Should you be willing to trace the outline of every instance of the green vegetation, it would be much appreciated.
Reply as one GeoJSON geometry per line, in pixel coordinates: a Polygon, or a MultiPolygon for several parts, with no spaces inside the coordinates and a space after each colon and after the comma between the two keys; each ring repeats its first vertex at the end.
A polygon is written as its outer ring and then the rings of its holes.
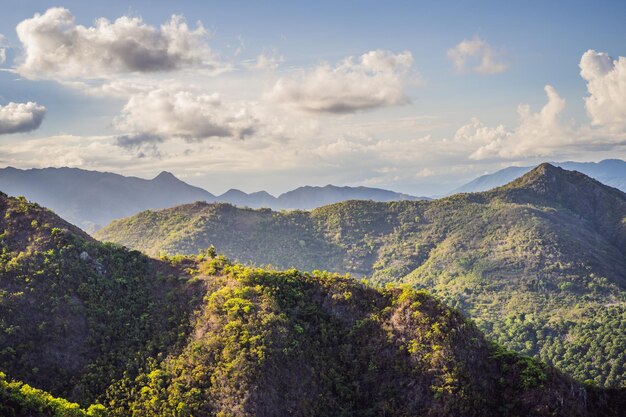
{"type": "Polygon", "coordinates": [[[626,359],[623,354],[624,326],[618,321],[626,307],[626,195],[578,173],[565,171],[546,164],[508,185],[485,193],[457,195],[434,201],[406,201],[387,203],[352,201],[327,206],[308,212],[273,212],[269,210],[238,209],[229,205],[197,203],[159,211],[148,211],[113,223],[96,234],[99,239],[111,241],[152,254],[192,254],[212,244],[221,253],[244,264],[306,270],[330,270],[368,278],[373,284],[402,283],[427,290],[475,320],[490,339],[518,352],[540,358],[583,381],[609,387],[626,387],[626,359]]]}
{"type": "Polygon", "coordinates": [[[121,416],[234,417],[290,415],[307,416],[568,416],[617,416],[626,403],[624,391],[599,390],[576,382],[548,366],[488,341],[471,321],[422,290],[395,286],[375,288],[344,275],[321,272],[303,273],[293,269],[281,271],[248,267],[232,263],[210,247],[197,255],[164,256],[158,261],[110,244],[100,244],[42,208],[0,194],[2,244],[0,369],[17,382],[0,375],[0,413],[9,416],[121,416]]]}
{"type": "Polygon", "coordinates": [[[44,391],[37,389],[18,381],[8,381],[5,374],[0,372],[0,414],[4,417],[21,417],[25,416],[40,417],[106,417],[108,413],[105,407],[99,404],[90,406],[88,410],[81,409],[78,404],[70,402],[61,398],[56,398],[44,391]]]}
{"type": "Polygon", "coordinates": [[[0,369],[12,377],[84,405],[90,404],[99,398],[111,382],[120,378],[125,372],[133,376],[143,367],[147,358],[166,354],[183,343],[191,304],[196,300],[191,289],[179,285],[180,272],[146,257],[135,251],[128,251],[111,244],[101,244],[46,210],[20,199],[10,199],[0,194],[0,365],[0,369]]]}
{"type": "Polygon", "coordinates": [[[533,359],[521,356],[485,340],[477,328],[459,313],[446,307],[425,292],[405,287],[376,290],[345,276],[316,271],[309,275],[291,269],[282,272],[246,267],[230,263],[223,257],[203,256],[167,259],[195,271],[208,288],[203,306],[196,312],[194,326],[184,350],[161,361],[152,361],[145,372],[135,378],[125,378],[109,388],[107,405],[112,416],[260,416],[283,415],[340,416],[409,416],[419,414],[431,416],[570,415],[615,415],[622,394],[597,392],[583,387],[533,359]],[[598,410],[591,404],[604,404],[598,410]]]}

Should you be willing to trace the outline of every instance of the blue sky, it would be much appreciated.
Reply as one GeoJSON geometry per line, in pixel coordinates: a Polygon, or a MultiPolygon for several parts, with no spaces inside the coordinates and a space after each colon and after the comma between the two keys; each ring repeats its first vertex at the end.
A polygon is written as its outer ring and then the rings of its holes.
{"type": "Polygon", "coordinates": [[[626,24],[626,3],[618,1],[432,2],[392,1],[245,2],[241,1],[81,2],[3,1],[0,26],[6,58],[0,82],[0,164],[24,168],[65,165],[150,177],[165,169],[192,183],[217,193],[233,187],[249,191],[264,189],[276,193],[304,184],[370,185],[416,194],[441,194],[473,177],[508,165],[532,164],[545,160],[598,160],[609,157],[626,158],[626,100],[621,93],[626,89],[626,24]],[[127,37],[138,36],[140,26],[149,31],[144,52],[161,60],[148,70],[132,56],[127,37]],[[190,31],[172,26],[175,39],[160,29],[175,14],[185,17],[190,31]],[[183,49],[172,52],[173,39],[189,41],[183,49]],[[107,30],[97,30],[96,19],[109,19],[107,30]],[[115,20],[125,16],[142,19],[123,25],[115,20]],[[16,32],[16,26],[27,19],[21,37],[16,32]],[[45,13],[54,7],[66,8],[66,12],[45,13]],[[193,33],[199,20],[206,31],[193,33]],[[176,114],[166,113],[166,109],[177,105],[176,114]],[[50,32],[60,37],[49,43],[50,32]],[[64,51],[50,56],[50,48],[64,51]]]}

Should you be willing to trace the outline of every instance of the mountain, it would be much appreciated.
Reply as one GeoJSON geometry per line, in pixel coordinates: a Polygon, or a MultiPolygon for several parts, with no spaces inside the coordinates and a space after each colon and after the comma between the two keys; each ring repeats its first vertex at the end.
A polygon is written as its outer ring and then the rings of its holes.
{"type": "Polygon", "coordinates": [[[303,186],[275,197],[264,191],[247,194],[241,190],[232,189],[217,197],[214,201],[232,204],[240,207],[259,208],[270,208],[274,210],[290,210],[295,209],[308,210],[335,203],[350,200],[369,200],[383,202],[409,200],[429,200],[425,197],[417,197],[382,189],[366,187],[340,187],[332,185],[327,185],[323,187],[309,186],[303,186]]]}
{"type": "Polygon", "coordinates": [[[150,180],[133,177],[127,177],[113,173],[83,170],[75,168],[51,168],[22,170],[9,167],[0,170],[0,189],[12,196],[24,196],[28,199],[50,208],[72,223],[91,233],[113,220],[135,214],[143,210],[165,208],[196,201],[217,202],[225,202],[239,206],[256,208],[267,207],[277,210],[294,208],[311,209],[330,203],[354,199],[385,201],[415,199],[419,198],[376,188],[356,187],[337,187],[330,185],[323,187],[302,187],[282,195],[277,198],[264,191],[249,194],[239,190],[232,189],[217,197],[209,192],[181,181],[172,174],[165,171],[150,180]]]}
{"type": "Polygon", "coordinates": [[[241,209],[225,204],[196,203],[158,211],[147,211],[126,219],[115,221],[97,233],[99,239],[111,241],[155,255],[161,253],[195,253],[212,244],[221,252],[243,263],[309,270],[327,270],[367,277],[375,284],[404,283],[427,289],[476,320],[479,326],[491,338],[518,352],[535,356],[573,375],[580,380],[607,386],[626,386],[626,332],[623,327],[626,314],[626,194],[579,173],[544,164],[508,185],[484,193],[460,194],[434,201],[403,201],[386,203],[351,201],[326,206],[309,212],[299,211],[277,213],[270,210],[241,209]]]}
{"type": "Polygon", "coordinates": [[[321,187],[304,186],[280,195],[278,198],[278,207],[285,209],[310,209],[347,200],[369,200],[383,202],[409,200],[425,200],[425,197],[416,197],[387,190],[375,188],[363,187],[339,187],[331,185],[321,187]]]}
{"type": "MultiPolygon", "coordinates": [[[[553,163],[553,165],[568,170],[574,170],[585,174],[605,184],[619,189],[626,192],[626,162],[621,160],[613,159],[609,159],[597,163],[591,162],[573,162],[553,163]]],[[[532,165],[525,167],[509,167],[498,171],[494,173],[481,176],[454,190],[450,194],[466,192],[480,192],[504,185],[525,174],[533,169],[532,165]]]]}
{"type": "Polygon", "coordinates": [[[137,252],[98,242],[84,232],[45,209],[22,198],[10,198],[0,192],[0,370],[10,376],[69,400],[87,404],[100,397],[113,380],[121,378],[124,374],[137,375],[148,358],[166,354],[176,348],[192,308],[193,285],[181,286],[178,280],[183,273],[170,265],[149,258],[137,252]]]}
{"type": "Polygon", "coordinates": [[[252,193],[249,194],[236,189],[231,189],[214,199],[218,202],[226,202],[237,206],[244,207],[260,208],[261,207],[272,207],[277,205],[277,198],[264,191],[252,193]]]}
{"type": "Polygon", "coordinates": [[[165,258],[161,261],[145,259],[142,255],[101,244],[39,206],[1,195],[3,242],[2,353],[0,366],[12,375],[58,394],[68,395],[86,408],[91,401],[102,402],[82,412],[71,404],[15,382],[0,380],[0,404],[6,416],[23,415],[36,404],[41,415],[69,415],[54,410],[73,410],[71,415],[153,415],[240,416],[303,415],[410,415],[428,410],[427,415],[597,415],[615,415],[624,394],[584,388],[548,367],[486,342],[474,325],[427,294],[406,288],[377,290],[345,277],[325,273],[303,274],[294,270],[283,272],[244,268],[206,251],[202,256],[165,258]]]}
{"type": "Polygon", "coordinates": [[[590,388],[535,360],[512,353],[486,339],[473,323],[424,292],[396,286],[378,290],[354,279],[325,272],[308,273],[257,269],[234,264],[210,248],[199,255],[165,257],[156,261],[133,251],[98,242],[41,206],[0,194],[0,226],[2,238],[0,293],[0,414],[7,417],[36,416],[245,416],[313,415],[317,416],[412,415],[439,416],[617,416],[626,404],[626,391],[590,388]]]}
{"type": "Polygon", "coordinates": [[[163,172],[153,179],[148,180],[105,172],[89,171],[73,168],[52,168],[21,170],[9,167],[0,170],[0,189],[10,195],[21,196],[53,209],[70,222],[88,231],[93,231],[114,219],[131,215],[148,208],[163,208],[196,201],[214,201],[214,196],[207,191],[189,185],[179,180],[169,172],[163,172]]]}

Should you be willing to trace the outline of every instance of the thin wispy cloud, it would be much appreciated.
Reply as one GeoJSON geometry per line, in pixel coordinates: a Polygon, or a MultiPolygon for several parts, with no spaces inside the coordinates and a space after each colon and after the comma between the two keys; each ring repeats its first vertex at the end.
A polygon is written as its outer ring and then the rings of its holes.
{"type": "Polygon", "coordinates": [[[0,32],[0,65],[6,62],[6,56],[7,42],[6,37],[2,34],[0,32]]]}
{"type": "Polygon", "coordinates": [[[489,44],[478,36],[476,36],[471,39],[465,39],[452,48],[448,50],[447,55],[452,62],[456,71],[460,73],[471,72],[487,75],[501,73],[505,71],[509,68],[509,64],[503,61],[489,44]]]}

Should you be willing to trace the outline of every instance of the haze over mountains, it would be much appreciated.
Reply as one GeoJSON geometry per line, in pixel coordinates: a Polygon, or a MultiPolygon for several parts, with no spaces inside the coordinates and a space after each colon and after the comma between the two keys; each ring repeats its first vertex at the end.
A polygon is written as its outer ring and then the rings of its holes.
{"type": "Polygon", "coordinates": [[[67,220],[90,232],[94,231],[113,220],[134,214],[143,210],[163,208],[196,201],[221,202],[253,208],[267,207],[275,210],[288,209],[309,209],[336,202],[354,199],[381,201],[414,200],[421,198],[382,189],[362,187],[338,187],[331,185],[323,187],[302,187],[275,197],[264,191],[248,194],[238,190],[230,190],[221,195],[216,196],[205,190],[188,184],[176,178],[173,174],[164,171],[154,178],[149,180],[106,172],[91,171],[74,168],[51,168],[22,170],[10,167],[0,170],[0,190],[12,196],[24,196],[30,200],[50,208],[67,220]]]}
{"type": "MultiPolygon", "coordinates": [[[[618,159],[608,159],[598,162],[553,162],[551,164],[567,170],[577,171],[589,176],[605,184],[619,189],[626,192],[626,162],[618,159]]],[[[533,166],[525,166],[523,167],[511,167],[505,168],[494,173],[481,176],[454,190],[450,194],[465,192],[480,192],[504,185],[523,175],[533,169],[533,166]]]]}
{"type": "Polygon", "coordinates": [[[376,284],[403,283],[429,290],[475,319],[488,336],[519,352],[537,356],[581,380],[608,386],[626,386],[626,335],[623,329],[626,312],[626,194],[577,172],[567,171],[549,164],[543,164],[506,186],[482,193],[462,194],[431,201],[407,201],[384,203],[353,201],[334,204],[306,212],[277,213],[267,210],[240,209],[229,205],[198,203],[157,211],[147,211],[115,222],[97,232],[96,237],[149,253],[192,254],[213,244],[219,252],[245,263],[309,270],[322,269],[368,277],[376,284]]]}

